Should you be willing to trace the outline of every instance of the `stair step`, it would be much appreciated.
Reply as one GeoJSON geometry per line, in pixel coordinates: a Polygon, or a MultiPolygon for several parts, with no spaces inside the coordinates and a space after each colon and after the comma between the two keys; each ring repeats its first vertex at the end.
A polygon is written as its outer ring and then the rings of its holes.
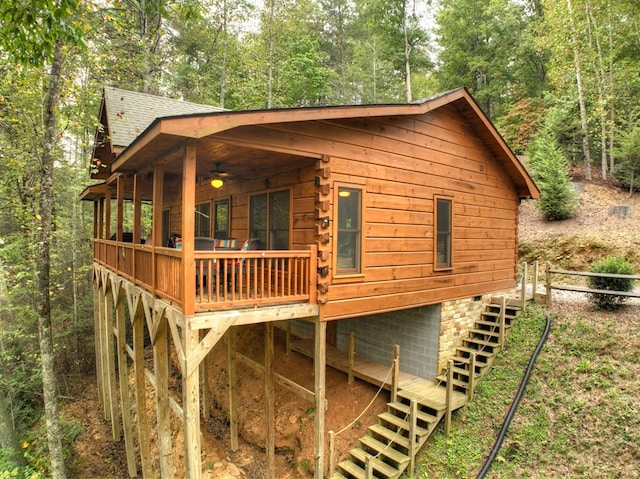
{"type": "MultiPolygon", "coordinates": [[[[499,329],[500,326],[499,323],[492,321],[479,320],[475,321],[475,327],[482,326],[486,326],[486,327],[499,329]]],[[[509,324],[505,324],[505,329],[509,329],[513,326],[509,324]]]]}
{"type": "MultiPolygon", "coordinates": [[[[494,318],[497,320],[500,316],[500,309],[501,308],[497,307],[497,311],[486,310],[480,314],[483,316],[489,318],[494,318]]],[[[516,319],[517,317],[517,313],[513,314],[510,314],[505,312],[505,321],[511,321],[516,319]]]]}
{"type": "MultiPolygon", "coordinates": [[[[453,373],[457,373],[459,375],[467,377],[467,378],[470,377],[470,371],[467,369],[459,368],[454,366],[453,369],[453,373]]],[[[477,380],[480,376],[480,374],[476,372],[475,377],[477,380]]]]}
{"type": "MultiPolygon", "coordinates": [[[[476,368],[481,370],[485,369],[490,365],[486,361],[488,358],[488,356],[484,356],[476,355],[476,359],[475,366],[476,368]]],[[[461,364],[470,365],[471,361],[471,357],[455,356],[451,358],[455,364],[461,364]]],[[[476,349],[471,351],[477,351],[476,349]]]]}
{"type": "Polygon", "coordinates": [[[462,340],[464,341],[462,342],[470,344],[475,344],[481,347],[486,346],[494,348],[499,348],[499,343],[493,342],[491,341],[481,340],[477,338],[467,338],[462,340]]]}
{"type": "Polygon", "coordinates": [[[486,330],[475,328],[473,328],[468,331],[471,333],[477,334],[481,334],[485,336],[489,336],[499,338],[500,336],[500,332],[496,331],[486,330]]]}
{"type": "Polygon", "coordinates": [[[341,469],[350,476],[354,477],[357,479],[366,479],[366,471],[361,467],[350,460],[346,460],[339,463],[337,467],[341,469]]]}
{"type": "Polygon", "coordinates": [[[343,475],[342,473],[338,471],[334,471],[334,472],[330,477],[330,479],[348,479],[347,476],[343,475]]]}
{"type": "MultiPolygon", "coordinates": [[[[427,412],[422,410],[418,406],[417,411],[417,416],[418,420],[424,422],[428,424],[437,423],[439,420],[439,418],[427,412]]],[[[409,417],[410,409],[410,405],[405,403],[397,402],[388,403],[388,406],[398,411],[403,415],[409,417]]]]}
{"type": "Polygon", "coordinates": [[[488,361],[482,361],[482,358],[485,358],[487,360],[493,358],[494,354],[493,352],[479,350],[474,348],[466,347],[463,346],[455,348],[461,353],[476,354],[476,362],[481,361],[479,362],[483,363],[488,361]]]}
{"type": "Polygon", "coordinates": [[[389,478],[394,477],[398,477],[402,471],[384,462],[378,458],[374,457],[370,454],[360,448],[355,448],[350,451],[350,455],[358,461],[366,468],[366,462],[368,457],[370,461],[373,461],[373,469],[380,472],[389,478]]]}
{"type": "MultiPolygon", "coordinates": [[[[394,415],[393,413],[385,412],[378,415],[378,418],[392,425],[408,431],[410,427],[409,421],[405,421],[404,419],[394,415]]],[[[430,431],[420,426],[416,426],[416,434],[419,436],[428,435],[430,431]]]]}
{"type": "Polygon", "coordinates": [[[392,443],[388,443],[386,444],[374,438],[373,436],[368,435],[359,439],[362,446],[369,448],[383,455],[400,466],[408,462],[411,459],[406,455],[394,449],[392,443]]]}
{"type": "Polygon", "coordinates": [[[385,440],[393,442],[406,449],[408,449],[410,444],[409,439],[398,432],[390,430],[381,424],[374,424],[369,427],[370,431],[384,438],[385,440]]]}
{"type": "MultiPolygon", "coordinates": [[[[453,378],[452,383],[454,386],[466,389],[469,389],[469,385],[468,381],[464,381],[459,379],[454,379],[453,378]]],[[[441,381],[443,384],[447,384],[448,379],[446,375],[441,375],[437,377],[437,380],[441,381]]]]}

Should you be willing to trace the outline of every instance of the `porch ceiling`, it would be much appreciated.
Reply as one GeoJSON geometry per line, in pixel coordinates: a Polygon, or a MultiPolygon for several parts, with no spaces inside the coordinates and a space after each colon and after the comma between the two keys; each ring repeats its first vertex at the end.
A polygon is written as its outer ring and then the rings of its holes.
{"type": "Polygon", "coordinates": [[[300,156],[290,153],[263,149],[258,146],[245,146],[222,141],[214,136],[202,138],[197,140],[187,140],[183,137],[173,135],[161,134],[143,151],[131,159],[117,171],[122,172],[151,171],[155,165],[161,165],[168,174],[182,175],[182,160],[184,153],[184,145],[189,141],[196,142],[197,177],[211,177],[211,172],[218,167],[222,170],[231,174],[240,176],[245,175],[259,176],[296,160],[300,156]]]}

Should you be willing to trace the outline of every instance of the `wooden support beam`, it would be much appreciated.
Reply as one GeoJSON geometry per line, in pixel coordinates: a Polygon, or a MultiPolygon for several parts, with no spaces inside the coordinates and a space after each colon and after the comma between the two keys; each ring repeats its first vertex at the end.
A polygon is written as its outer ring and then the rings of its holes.
{"type": "Polygon", "coordinates": [[[315,470],[314,479],[322,479],[324,476],[324,428],[325,430],[326,394],[325,386],[326,378],[326,322],[322,321],[318,318],[314,324],[315,328],[314,363],[315,385],[315,418],[314,422],[315,438],[315,470]]]}
{"type": "Polygon", "coordinates": [[[106,390],[112,427],[112,436],[114,440],[121,440],[120,416],[117,402],[117,393],[114,348],[113,321],[113,300],[110,289],[104,297],[105,319],[102,333],[104,336],[104,355],[103,360],[107,367],[107,386],[106,390]]]}
{"type": "MultiPolygon", "coordinates": [[[[194,241],[195,223],[195,194],[196,174],[196,149],[195,144],[189,143],[185,146],[182,173],[182,203],[181,212],[182,258],[180,272],[180,287],[181,285],[180,297],[182,304],[182,309],[185,317],[190,317],[194,315],[195,309],[195,272],[194,251],[195,245],[194,241]]],[[[185,375],[190,375],[190,372],[186,372],[185,375]]]]}
{"type": "Polygon", "coordinates": [[[133,334],[133,363],[135,379],[135,390],[138,430],[138,438],[143,478],[148,479],[152,477],[151,457],[150,448],[150,436],[149,425],[146,410],[146,393],[144,343],[144,323],[145,319],[144,314],[143,307],[140,303],[140,296],[136,304],[130,309],[131,313],[133,334]]]}
{"type": "Polygon", "coordinates": [[[103,369],[101,360],[102,358],[102,352],[101,327],[102,321],[101,312],[102,308],[100,306],[101,302],[100,289],[96,283],[95,274],[94,276],[93,294],[94,314],[94,334],[96,369],[98,400],[99,404],[104,404],[103,375],[103,369]]]}
{"type": "Polygon", "coordinates": [[[476,365],[476,357],[477,357],[476,353],[470,353],[469,370],[469,388],[467,392],[468,400],[470,402],[473,400],[476,383],[475,371],[476,365]]]}
{"type": "Polygon", "coordinates": [[[449,359],[447,365],[447,375],[446,398],[445,427],[445,438],[449,439],[450,430],[451,426],[452,412],[453,384],[453,369],[454,363],[452,359],[449,359]]]}
{"type": "MultiPolygon", "coordinates": [[[[209,415],[208,407],[210,400],[210,391],[208,377],[208,368],[207,359],[205,356],[205,359],[201,361],[199,368],[200,380],[200,395],[201,417],[203,420],[207,420],[209,415]]],[[[200,340],[204,336],[204,332],[199,331],[200,340]]]]}
{"type": "Polygon", "coordinates": [[[264,376],[265,380],[265,430],[266,442],[265,446],[267,459],[266,470],[266,475],[268,479],[275,479],[275,383],[273,373],[274,351],[274,327],[272,321],[265,324],[265,372],[264,376]]]}
{"type": "MultiPolygon", "coordinates": [[[[190,373],[183,376],[183,396],[185,453],[186,479],[200,479],[202,473],[201,456],[201,445],[200,422],[199,367],[192,367],[187,363],[185,369],[189,369],[190,373]]],[[[199,342],[199,330],[192,329],[188,326],[189,322],[189,316],[184,318],[187,326],[184,330],[184,342],[185,351],[191,360],[190,352],[198,346],[199,342]]]]}
{"type": "Polygon", "coordinates": [[[168,386],[169,372],[169,341],[167,322],[165,317],[162,314],[157,320],[158,322],[153,349],[154,359],[154,367],[156,399],[156,407],[158,440],[160,460],[160,470],[162,478],[171,478],[175,477],[174,470],[172,445],[170,423],[170,411],[168,386]]]}
{"type": "Polygon", "coordinates": [[[417,436],[417,401],[413,399],[410,402],[410,415],[409,434],[409,438],[410,444],[409,449],[410,464],[408,472],[408,477],[413,477],[413,472],[415,469],[415,463],[416,455],[418,451],[417,436]]]}
{"type": "Polygon", "coordinates": [[[355,332],[351,330],[349,334],[348,353],[348,384],[352,384],[354,380],[353,369],[355,361],[355,332]]]}
{"type": "Polygon", "coordinates": [[[396,343],[393,350],[393,366],[391,388],[391,402],[397,402],[397,396],[399,380],[400,368],[400,346],[396,343]]]}
{"type": "Polygon", "coordinates": [[[231,451],[237,451],[238,447],[238,423],[237,400],[237,378],[236,345],[236,328],[230,328],[228,332],[228,364],[229,386],[229,414],[231,442],[231,451]]]}
{"type": "Polygon", "coordinates": [[[125,445],[125,451],[127,460],[128,472],[130,477],[136,477],[137,473],[135,450],[133,439],[133,430],[128,382],[128,355],[126,349],[125,322],[125,302],[121,293],[116,301],[117,351],[121,414],[125,445]]]}

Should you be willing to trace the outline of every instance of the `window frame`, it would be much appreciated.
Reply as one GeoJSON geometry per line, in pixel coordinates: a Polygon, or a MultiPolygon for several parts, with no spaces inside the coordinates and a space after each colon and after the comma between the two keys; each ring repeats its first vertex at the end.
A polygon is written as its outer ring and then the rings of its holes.
{"type": "Polygon", "coordinates": [[[202,202],[195,205],[194,222],[194,237],[211,237],[212,222],[211,219],[211,201],[210,200],[202,202]],[[200,211],[204,206],[207,211],[200,211]],[[206,231],[203,231],[204,228],[202,228],[206,223],[206,231]]]}
{"type": "Polygon", "coordinates": [[[288,207],[287,230],[287,244],[285,249],[279,249],[283,251],[290,250],[292,245],[293,229],[293,193],[291,188],[278,188],[280,189],[266,190],[250,194],[248,200],[248,232],[250,238],[259,238],[253,234],[253,206],[252,199],[261,196],[266,196],[265,240],[260,237],[261,243],[260,249],[273,250],[271,234],[272,226],[272,206],[271,195],[286,192],[288,193],[288,207]]]}
{"type": "Polygon", "coordinates": [[[212,237],[218,239],[229,239],[230,235],[231,217],[231,202],[229,198],[213,200],[213,207],[212,220],[211,224],[212,228],[212,237]],[[224,237],[220,236],[217,228],[218,222],[218,208],[226,203],[227,212],[227,216],[225,233],[224,237]]]}
{"type": "Polygon", "coordinates": [[[353,282],[360,281],[364,278],[365,262],[365,237],[364,230],[365,220],[364,216],[365,194],[365,185],[352,183],[340,182],[334,182],[334,207],[333,230],[333,244],[332,253],[333,278],[334,282],[353,282]],[[340,226],[340,192],[345,190],[359,193],[358,215],[359,219],[359,224],[357,228],[348,230],[356,232],[357,238],[354,255],[355,268],[340,269],[339,264],[338,250],[340,246],[339,241],[341,229],[340,226]]]}
{"type": "Polygon", "coordinates": [[[440,271],[444,272],[453,270],[453,216],[454,200],[452,196],[436,195],[434,197],[434,217],[433,230],[434,234],[433,263],[434,271],[440,271]],[[443,232],[439,231],[439,202],[447,202],[449,206],[448,225],[448,230],[443,232]],[[449,257],[447,262],[438,262],[439,250],[439,239],[441,234],[446,235],[446,242],[447,250],[444,255],[449,257]]]}

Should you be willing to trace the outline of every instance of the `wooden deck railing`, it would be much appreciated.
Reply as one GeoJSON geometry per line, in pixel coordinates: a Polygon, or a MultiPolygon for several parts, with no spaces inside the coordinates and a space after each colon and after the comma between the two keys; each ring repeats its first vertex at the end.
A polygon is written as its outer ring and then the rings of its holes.
{"type": "MultiPolygon", "coordinates": [[[[317,247],[312,245],[309,250],[245,251],[196,251],[194,255],[195,261],[195,274],[193,280],[196,286],[195,307],[196,312],[223,308],[227,309],[283,303],[305,302],[316,303],[317,247]]],[[[183,305],[181,278],[182,250],[97,239],[94,242],[94,260],[156,295],[170,300],[178,304],[183,305]]]]}

